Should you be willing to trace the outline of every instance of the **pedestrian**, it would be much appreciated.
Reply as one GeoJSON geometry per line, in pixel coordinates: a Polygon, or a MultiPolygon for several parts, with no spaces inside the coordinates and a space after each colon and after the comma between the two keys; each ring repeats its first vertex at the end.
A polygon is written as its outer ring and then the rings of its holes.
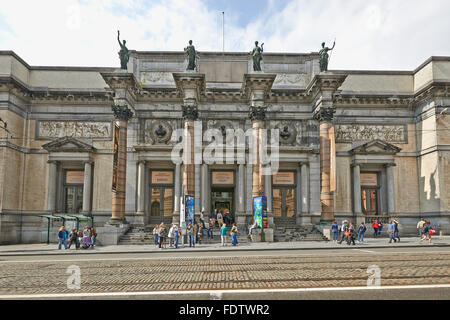
{"type": "Polygon", "coordinates": [[[367,229],[364,222],[361,222],[361,223],[358,229],[358,243],[360,243],[364,242],[364,235],[367,229]]]}
{"type": "Polygon", "coordinates": [[[174,244],[176,249],[178,248],[179,238],[181,235],[181,231],[178,226],[179,225],[175,225],[173,229],[174,239],[175,240],[175,244],[174,244]]]}
{"type": "Polygon", "coordinates": [[[331,228],[332,236],[332,241],[337,242],[338,236],[338,230],[339,228],[336,221],[333,221],[331,228]]]}
{"type": "Polygon", "coordinates": [[[229,216],[228,215],[229,211],[230,210],[226,209],[224,211],[223,219],[224,223],[228,226],[230,222],[229,220],[229,216]]]}
{"type": "Polygon", "coordinates": [[[343,220],[340,229],[341,233],[341,237],[339,243],[340,244],[342,243],[344,239],[348,237],[348,235],[346,235],[347,230],[348,232],[348,227],[347,223],[349,223],[345,220],[343,220]]]}
{"type": "Polygon", "coordinates": [[[211,213],[211,217],[210,218],[214,219],[214,222],[216,222],[217,218],[217,209],[213,209],[215,210],[211,213]]]}
{"type": "Polygon", "coordinates": [[[378,235],[378,231],[379,225],[377,221],[376,220],[372,223],[372,227],[374,230],[374,237],[375,239],[378,235]]]}
{"type": "Polygon", "coordinates": [[[93,226],[92,228],[91,226],[90,231],[90,246],[93,248],[95,246],[95,242],[97,237],[97,234],[93,226]]]}
{"type": "Polygon", "coordinates": [[[432,234],[434,234],[434,230],[431,227],[431,222],[428,220],[427,220],[424,225],[423,230],[423,235],[421,240],[419,241],[421,242],[426,239],[428,238],[430,244],[432,243],[431,238],[432,234]]]}
{"type": "Polygon", "coordinates": [[[383,225],[382,220],[380,217],[378,220],[378,226],[379,224],[378,231],[378,236],[380,236],[383,229],[383,225]]]}
{"type": "Polygon", "coordinates": [[[169,243],[169,247],[173,247],[174,239],[174,224],[172,224],[171,228],[170,228],[168,233],[169,243]]]}
{"type": "Polygon", "coordinates": [[[58,233],[58,250],[62,250],[61,249],[62,244],[64,244],[64,248],[67,249],[68,249],[67,242],[66,244],[67,237],[67,233],[64,226],[61,226],[58,233]]]}
{"type": "Polygon", "coordinates": [[[166,244],[165,239],[167,235],[167,228],[166,228],[164,223],[162,222],[159,226],[158,230],[159,242],[159,248],[167,247],[166,246],[166,244]]]}
{"type": "Polygon", "coordinates": [[[221,229],[220,227],[221,242],[222,246],[226,246],[226,242],[227,228],[225,224],[222,224],[221,229]]]}
{"type": "Polygon", "coordinates": [[[394,239],[395,239],[399,240],[397,241],[400,242],[399,232],[398,225],[399,224],[397,220],[393,220],[394,226],[394,239]]]}
{"type": "Polygon", "coordinates": [[[157,225],[156,224],[153,230],[154,239],[155,245],[158,245],[159,243],[159,226],[157,225]]]}
{"type": "Polygon", "coordinates": [[[70,240],[68,248],[69,250],[71,246],[73,244],[75,244],[76,250],[80,249],[79,248],[78,233],[77,229],[73,229],[70,234],[69,237],[70,240]]]}
{"type": "Polygon", "coordinates": [[[391,219],[389,222],[388,231],[388,233],[390,238],[389,243],[391,243],[393,239],[395,244],[398,241],[395,238],[395,225],[391,219]]]}
{"type": "Polygon", "coordinates": [[[195,229],[191,222],[187,227],[187,231],[189,242],[189,247],[195,247],[195,229]]]}
{"type": "Polygon", "coordinates": [[[417,227],[420,239],[421,237],[422,239],[423,233],[425,222],[424,218],[420,218],[419,223],[418,221],[417,227]]]}
{"type": "Polygon", "coordinates": [[[209,239],[213,240],[214,234],[213,236],[213,231],[215,222],[213,218],[212,217],[209,221],[209,224],[207,232],[208,238],[209,239]]]}
{"type": "Polygon", "coordinates": [[[201,223],[200,222],[197,226],[197,234],[196,232],[197,236],[196,241],[198,244],[201,244],[201,242],[203,235],[203,228],[201,223]]]}
{"type": "Polygon", "coordinates": [[[90,230],[88,226],[85,226],[82,232],[82,241],[81,239],[82,244],[82,248],[84,249],[88,249],[90,246],[90,230]]]}
{"type": "Polygon", "coordinates": [[[224,222],[223,221],[223,216],[221,211],[220,210],[217,214],[217,220],[220,227],[224,222]]]}
{"type": "Polygon", "coordinates": [[[356,233],[354,222],[352,221],[350,224],[350,225],[347,232],[348,232],[347,240],[347,244],[350,245],[352,243],[354,245],[355,245],[356,233]]]}
{"type": "Polygon", "coordinates": [[[232,246],[237,246],[238,242],[237,241],[238,227],[237,229],[236,223],[233,223],[233,225],[231,231],[232,242],[232,246]]]}

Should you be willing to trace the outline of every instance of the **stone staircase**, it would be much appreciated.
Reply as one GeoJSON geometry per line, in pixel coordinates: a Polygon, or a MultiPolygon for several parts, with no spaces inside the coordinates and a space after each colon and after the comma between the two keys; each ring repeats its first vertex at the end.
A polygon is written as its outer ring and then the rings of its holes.
{"type": "MultiPolygon", "coordinates": [[[[119,245],[154,245],[153,226],[146,227],[131,227],[128,232],[121,236],[119,241],[119,245]]],[[[204,230],[201,244],[220,244],[221,240],[219,230],[215,227],[213,234],[213,239],[207,239],[207,230],[204,230]]],[[[247,236],[246,231],[242,232],[242,230],[238,235],[238,243],[240,244],[249,242],[247,236]]],[[[231,244],[231,236],[228,236],[227,239],[227,244],[231,244]]],[[[186,235],[185,240],[185,246],[189,243],[186,235]]],[[[231,227],[228,227],[227,235],[230,233],[231,227]]],[[[179,243],[181,246],[181,237],[179,243]]]]}
{"type": "Polygon", "coordinates": [[[282,242],[305,241],[329,241],[314,225],[308,226],[300,226],[296,225],[294,219],[274,219],[275,226],[274,233],[274,242],[282,242]]]}

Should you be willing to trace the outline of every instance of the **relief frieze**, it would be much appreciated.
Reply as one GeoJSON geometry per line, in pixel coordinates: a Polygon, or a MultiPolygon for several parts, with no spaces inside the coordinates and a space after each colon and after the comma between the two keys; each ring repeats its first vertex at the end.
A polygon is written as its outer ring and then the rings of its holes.
{"type": "Polygon", "coordinates": [[[406,125],[336,125],[336,142],[341,143],[349,143],[357,141],[371,141],[377,139],[392,143],[407,143],[407,129],[406,125]]]}
{"type": "Polygon", "coordinates": [[[98,139],[109,139],[112,137],[111,128],[111,122],[96,122],[74,121],[38,121],[37,138],[45,139],[48,138],[72,137],[98,139]]]}

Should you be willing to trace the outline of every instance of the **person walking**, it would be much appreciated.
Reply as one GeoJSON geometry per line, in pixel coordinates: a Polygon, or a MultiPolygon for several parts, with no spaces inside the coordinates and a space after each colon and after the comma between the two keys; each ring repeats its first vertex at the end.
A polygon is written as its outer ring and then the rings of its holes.
{"type": "Polygon", "coordinates": [[[226,246],[226,240],[227,228],[225,224],[222,224],[221,229],[220,227],[221,242],[222,246],[226,246]]]}
{"type": "Polygon", "coordinates": [[[336,221],[333,221],[331,228],[332,236],[332,240],[333,242],[337,242],[338,236],[338,229],[339,229],[338,225],[336,221]]]}
{"type": "Polygon", "coordinates": [[[168,231],[167,233],[167,228],[166,228],[164,223],[162,222],[159,226],[158,230],[159,242],[159,248],[161,248],[161,249],[166,246],[165,238],[166,238],[168,231]]]}
{"type": "Polygon", "coordinates": [[[195,229],[191,222],[187,227],[187,231],[189,243],[189,247],[195,247],[195,229]]]}
{"type": "Polygon", "coordinates": [[[217,214],[217,220],[220,227],[224,222],[223,221],[223,216],[221,211],[220,210],[217,214]]]}
{"type": "Polygon", "coordinates": [[[79,232],[75,229],[73,229],[70,234],[69,236],[70,240],[68,248],[69,250],[71,246],[73,244],[75,244],[76,250],[80,249],[79,248],[78,233],[79,232]]]}
{"type": "Polygon", "coordinates": [[[397,220],[393,220],[394,226],[394,241],[395,239],[399,242],[400,242],[399,231],[398,224],[399,224],[397,220]]]}
{"type": "Polygon", "coordinates": [[[64,248],[67,249],[68,249],[67,242],[66,244],[67,238],[67,233],[64,226],[61,226],[58,233],[58,250],[61,250],[62,244],[64,244],[64,248]]]}
{"type": "Polygon", "coordinates": [[[158,245],[159,243],[159,226],[157,225],[156,224],[153,230],[154,240],[155,245],[158,245]]]}
{"type": "Polygon", "coordinates": [[[347,243],[349,246],[352,242],[353,245],[355,245],[356,233],[354,222],[352,221],[350,224],[350,225],[347,232],[348,232],[347,243]]]}
{"type": "Polygon", "coordinates": [[[425,222],[424,218],[420,218],[419,223],[418,221],[417,227],[420,239],[421,237],[422,239],[423,233],[425,222]]]}
{"type": "Polygon", "coordinates": [[[379,225],[377,221],[376,220],[372,223],[372,227],[374,230],[374,237],[375,239],[378,235],[378,231],[379,225]]]}
{"type": "Polygon", "coordinates": [[[95,242],[96,240],[97,234],[93,226],[92,228],[91,226],[90,231],[90,246],[93,248],[95,246],[95,242]]]}
{"type": "Polygon", "coordinates": [[[196,243],[201,244],[201,242],[203,234],[203,227],[201,223],[199,223],[197,224],[196,233],[196,243]]]}
{"type": "Polygon", "coordinates": [[[168,235],[169,243],[169,247],[173,247],[174,239],[174,225],[173,223],[169,230],[168,235]]]}
{"type": "Polygon", "coordinates": [[[253,241],[253,231],[256,227],[257,229],[257,224],[256,220],[253,220],[253,222],[250,226],[249,229],[249,233],[248,237],[250,241],[253,241]]]}
{"type": "MultiPolygon", "coordinates": [[[[215,210],[211,213],[211,217],[210,218],[214,220],[214,225],[217,220],[217,209],[213,209],[215,210]]],[[[220,226],[219,227],[220,229],[220,226]]]]}
{"type": "Polygon", "coordinates": [[[361,222],[361,223],[358,229],[358,243],[360,243],[364,242],[364,235],[367,229],[364,223],[365,222],[361,222]]]}
{"type": "Polygon", "coordinates": [[[205,211],[203,209],[202,212],[200,214],[200,219],[202,226],[203,229],[206,229],[205,223],[205,219],[204,215],[205,211]]]}
{"type": "Polygon", "coordinates": [[[388,231],[388,233],[390,238],[389,243],[393,243],[392,242],[393,239],[395,244],[398,241],[395,238],[395,225],[391,219],[389,222],[388,231]]]}
{"type": "Polygon", "coordinates": [[[238,227],[237,229],[236,223],[233,223],[233,225],[231,231],[232,242],[232,246],[237,246],[238,242],[237,241],[238,227]]]}
{"type": "Polygon", "coordinates": [[[427,239],[428,237],[430,245],[432,243],[431,238],[432,233],[433,229],[431,227],[431,222],[428,220],[427,220],[424,225],[423,230],[423,235],[420,241],[421,242],[426,239],[427,239]]]}
{"type": "Polygon", "coordinates": [[[341,237],[339,243],[340,244],[349,236],[347,235],[346,234],[348,230],[348,226],[347,223],[349,223],[345,220],[343,220],[340,229],[341,233],[341,237]]]}
{"type": "Polygon", "coordinates": [[[176,249],[178,248],[179,238],[181,234],[181,230],[179,229],[178,225],[174,225],[173,229],[174,241],[175,242],[174,245],[176,249]]]}

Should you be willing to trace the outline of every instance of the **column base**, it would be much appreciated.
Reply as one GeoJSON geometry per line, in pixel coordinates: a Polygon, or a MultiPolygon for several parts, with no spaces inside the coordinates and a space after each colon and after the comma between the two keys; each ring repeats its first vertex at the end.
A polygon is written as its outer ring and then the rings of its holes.
{"type": "Polygon", "coordinates": [[[253,238],[252,242],[258,243],[263,242],[274,242],[274,229],[270,228],[266,228],[264,229],[254,229],[253,231],[252,240],[253,238]]]}
{"type": "Polygon", "coordinates": [[[135,224],[140,226],[144,226],[144,212],[136,212],[135,220],[135,224]]]}
{"type": "Polygon", "coordinates": [[[308,226],[313,225],[312,223],[311,216],[300,216],[296,218],[296,223],[297,225],[308,226]]]}
{"type": "Polygon", "coordinates": [[[355,217],[356,225],[359,226],[363,221],[365,224],[365,217],[362,215],[358,215],[355,217]]]}
{"type": "Polygon", "coordinates": [[[180,212],[174,212],[172,218],[172,223],[175,224],[179,225],[180,223],[180,212]]]}

